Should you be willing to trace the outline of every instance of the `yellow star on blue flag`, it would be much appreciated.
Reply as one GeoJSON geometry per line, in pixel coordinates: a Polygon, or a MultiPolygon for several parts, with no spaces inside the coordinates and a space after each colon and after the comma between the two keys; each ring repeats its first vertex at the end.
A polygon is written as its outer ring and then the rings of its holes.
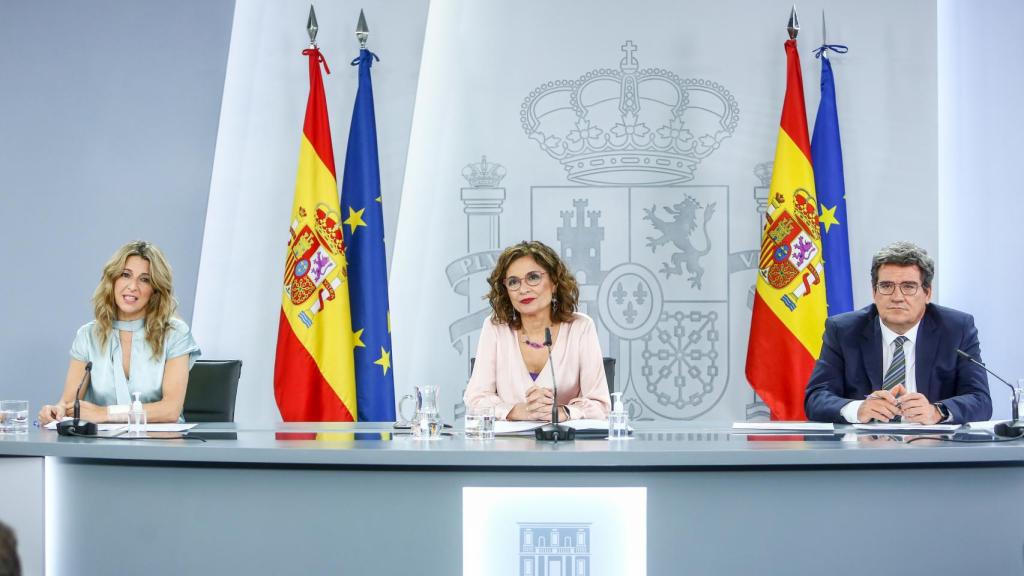
{"type": "Polygon", "coordinates": [[[348,208],[349,212],[349,216],[343,223],[349,226],[349,234],[353,234],[358,227],[363,226],[363,227],[367,226],[366,222],[363,220],[362,216],[366,209],[356,211],[350,205],[348,208]]]}
{"type": "Polygon", "coordinates": [[[381,356],[373,364],[383,367],[383,374],[387,374],[391,366],[390,357],[390,353],[381,346],[381,356]]]}
{"type": "Polygon", "coordinates": [[[836,217],[835,213],[837,208],[837,206],[829,208],[822,203],[821,210],[820,223],[825,229],[826,234],[828,233],[832,225],[838,225],[840,224],[836,217]]]}

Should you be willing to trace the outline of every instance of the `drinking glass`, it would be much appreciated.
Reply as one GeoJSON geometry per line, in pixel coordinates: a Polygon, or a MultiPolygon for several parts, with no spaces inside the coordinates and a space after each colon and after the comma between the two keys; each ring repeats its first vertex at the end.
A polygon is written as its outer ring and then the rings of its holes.
{"type": "Polygon", "coordinates": [[[464,425],[466,438],[478,440],[491,440],[495,438],[495,414],[493,406],[485,406],[487,407],[467,408],[464,425]]]}
{"type": "Polygon", "coordinates": [[[29,403],[24,400],[0,400],[0,433],[28,434],[28,427],[29,403]]]}

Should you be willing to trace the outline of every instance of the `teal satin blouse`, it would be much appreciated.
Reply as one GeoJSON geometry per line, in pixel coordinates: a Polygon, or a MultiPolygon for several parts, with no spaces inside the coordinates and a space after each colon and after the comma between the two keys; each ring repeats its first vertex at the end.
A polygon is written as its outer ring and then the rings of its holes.
{"type": "Polygon", "coordinates": [[[83,399],[101,406],[122,404],[126,405],[131,403],[131,393],[138,391],[144,404],[162,400],[162,382],[166,360],[189,354],[189,370],[201,352],[186,323],[174,317],[170,321],[171,327],[166,336],[163,355],[155,359],[145,336],[144,319],[129,321],[116,321],[103,349],[99,348],[99,340],[95,331],[95,321],[88,323],[79,329],[70,351],[72,358],[85,362],[93,362],[91,383],[83,399]],[[130,378],[125,378],[119,331],[132,331],[130,378]]]}

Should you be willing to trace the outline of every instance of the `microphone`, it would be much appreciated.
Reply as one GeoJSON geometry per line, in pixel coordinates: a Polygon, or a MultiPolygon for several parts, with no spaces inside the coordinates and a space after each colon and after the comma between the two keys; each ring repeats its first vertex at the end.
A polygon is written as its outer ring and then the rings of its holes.
{"type": "Polygon", "coordinates": [[[1003,422],[999,423],[994,426],[994,431],[996,435],[1006,437],[1018,437],[1024,435],[1024,422],[1019,421],[1018,405],[1020,401],[1019,391],[1007,381],[986,367],[986,365],[969,354],[958,348],[956,351],[960,356],[981,367],[988,373],[1007,386],[1011,389],[1012,397],[1012,404],[1011,408],[1012,420],[1007,422],[1003,422]]]}
{"type": "Polygon", "coordinates": [[[557,393],[557,387],[551,352],[552,344],[552,338],[550,328],[546,326],[544,345],[547,349],[549,354],[549,366],[552,377],[552,391],[553,395],[552,410],[552,422],[556,427],[558,424],[557,393]]]}
{"type": "Polygon", "coordinates": [[[80,397],[82,390],[86,383],[91,381],[91,371],[93,363],[90,360],[86,365],[82,379],[76,391],[75,400],[73,407],[73,419],[68,421],[62,421],[57,423],[57,430],[59,435],[68,436],[96,436],[98,431],[96,424],[85,420],[80,420],[80,397]]]}
{"type": "Polygon", "coordinates": [[[536,440],[557,442],[561,440],[567,441],[571,441],[575,439],[575,430],[559,424],[558,417],[557,394],[557,386],[551,350],[552,348],[552,338],[550,328],[545,328],[545,340],[543,345],[547,347],[549,358],[549,367],[551,372],[552,382],[552,423],[536,430],[535,433],[536,440]]]}

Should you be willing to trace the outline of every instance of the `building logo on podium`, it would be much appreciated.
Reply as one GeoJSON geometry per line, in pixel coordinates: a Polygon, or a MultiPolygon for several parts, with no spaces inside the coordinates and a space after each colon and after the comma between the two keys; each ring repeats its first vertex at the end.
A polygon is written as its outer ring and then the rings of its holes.
{"type": "Polygon", "coordinates": [[[519,523],[519,534],[518,557],[519,576],[560,576],[569,574],[575,576],[591,576],[591,556],[590,523],[519,523]]]}

